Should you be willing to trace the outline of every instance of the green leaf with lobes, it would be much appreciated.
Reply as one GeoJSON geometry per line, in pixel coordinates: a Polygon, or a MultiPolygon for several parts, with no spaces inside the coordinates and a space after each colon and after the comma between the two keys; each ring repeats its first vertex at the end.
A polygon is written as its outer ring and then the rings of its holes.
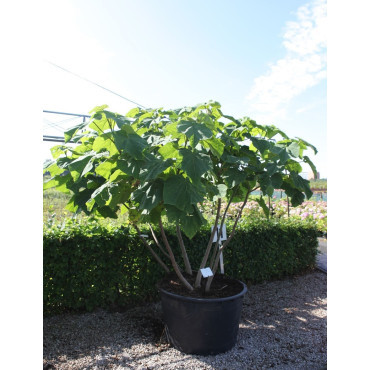
{"type": "Polygon", "coordinates": [[[163,197],[164,203],[175,206],[179,209],[183,211],[188,212],[192,210],[191,205],[199,202],[203,200],[203,195],[201,189],[193,184],[187,179],[180,175],[174,175],[167,179],[164,183],[163,193],[163,197]]]}
{"type": "Polygon", "coordinates": [[[178,223],[180,224],[181,229],[190,240],[201,227],[207,223],[196,205],[192,206],[189,213],[183,211],[174,206],[166,205],[166,214],[169,222],[178,223]]]}
{"type": "Polygon", "coordinates": [[[186,172],[186,173],[192,180],[192,181],[196,182],[200,181],[201,176],[212,169],[212,162],[209,156],[205,154],[196,152],[192,152],[191,150],[182,148],[179,151],[183,158],[181,165],[181,169],[186,172]]]}
{"type": "Polygon", "coordinates": [[[161,202],[163,201],[163,181],[159,179],[152,182],[146,183],[133,192],[132,198],[134,201],[139,203],[138,209],[150,211],[154,208],[161,202]]]}
{"type": "Polygon", "coordinates": [[[69,163],[68,168],[72,176],[75,182],[78,178],[92,169],[92,165],[90,161],[90,159],[95,155],[93,154],[89,153],[82,156],[81,156],[69,163]]]}
{"type": "Polygon", "coordinates": [[[259,199],[257,198],[256,200],[263,210],[264,213],[267,219],[269,219],[270,213],[270,211],[265,202],[262,196],[262,194],[259,199]]]}
{"type": "Polygon", "coordinates": [[[142,158],[144,149],[148,147],[148,143],[145,140],[135,133],[133,134],[127,134],[125,131],[121,130],[120,131],[116,131],[112,133],[115,144],[118,150],[122,150],[132,156],[133,158],[138,159],[142,158]]]}
{"type": "Polygon", "coordinates": [[[138,179],[141,169],[145,166],[146,162],[144,160],[126,159],[118,159],[117,162],[117,169],[118,169],[131,176],[138,179]]]}
{"type": "Polygon", "coordinates": [[[205,140],[202,141],[202,142],[206,148],[208,145],[210,149],[212,153],[212,154],[219,158],[221,158],[222,155],[224,151],[224,144],[219,138],[213,137],[212,138],[205,140]]]}
{"type": "Polygon", "coordinates": [[[89,122],[83,122],[71,128],[64,132],[64,135],[65,143],[68,143],[75,135],[78,131],[85,127],[88,123],[89,122]]]}
{"type": "Polygon", "coordinates": [[[228,187],[232,188],[241,183],[245,180],[247,175],[245,171],[241,171],[236,168],[229,168],[223,173],[222,177],[223,177],[225,182],[228,187]]]}
{"type": "Polygon", "coordinates": [[[148,162],[140,172],[139,176],[140,180],[144,181],[148,181],[156,178],[175,162],[171,159],[166,159],[164,162],[162,159],[158,158],[154,158],[148,162]]]}
{"type": "Polygon", "coordinates": [[[193,148],[198,144],[200,140],[210,139],[213,135],[213,134],[212,130],[207,127],[206,125],[199,123],[195,121],[183,120],[179,120],[181,121],[177,124],[177,128],[178,132],[184,133],[187,138],[190,139],[190,142],[193,148]]]}
{"type": "Polygon", "coordinates": [[[299,157],[300,151],[300,145],[296,142],[292,142],[287,148],[288,153],[294,157],[299,157]]]}
{"type": "Polygon", "coordinates": [[[270,142],[265,139],[253,137],[252,136],[251,140],[255,148],[257,148],[261,154],[264,154],[265,151],[270,149],[271,144],[270,143],[270,142]]]}

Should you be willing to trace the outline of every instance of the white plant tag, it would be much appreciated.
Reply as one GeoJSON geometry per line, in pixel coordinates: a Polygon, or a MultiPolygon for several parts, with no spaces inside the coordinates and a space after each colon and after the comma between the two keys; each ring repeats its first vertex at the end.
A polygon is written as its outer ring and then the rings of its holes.
{"type": "MultiPolygon", "coordinates": [[[[226,230],[226,226],[227,225],[223,224],[223,228],[222,226],[220,241],[226,240],[227,239],[226,230]]],[[[220,231],[220,225],[217,225],[217,230],[214,236],[213,241],[214,242],[216,242],[218,238],[218,235],[220,231]]],[[[213,229],[214,228],[211,228],[211,232],[213,229]]]]}
{"type": "Polygon", "coordinates": [[[200,270],[202,274],[203,278],[205,278],[213,276],[213,273],[210,267],[205,267],[207,268],[200,269],[200,270]]]}

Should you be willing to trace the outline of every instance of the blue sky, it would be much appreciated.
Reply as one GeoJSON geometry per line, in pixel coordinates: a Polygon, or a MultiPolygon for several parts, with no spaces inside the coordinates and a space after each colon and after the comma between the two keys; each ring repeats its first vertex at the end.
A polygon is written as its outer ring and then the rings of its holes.
{"type": "MultiPolygon", "coordinates": [[[[327,176],[326,112],[326,2],[289,0],[279,1],[193,1],[154,0],[124,1],[84,1],[47,2],[43,22],[44,35],[43,90],[43,109],[84,114],[97,105],[108,104],[111,110],[126,114],[134,105],[48,63],[54,63],[116,92],[146,107],[176,108],[200,103],[212,99],[220,102],[225,113],[239,117],[248,116],[263,124],[274,124],[291,136],[301,137],[316,146],[319,153],[312,158],[322,178],[327,176]]],[[[43,124],[52,121],[57,122],[59,131],[76,123],[63,117],[46,115],[43,124]]],[[[56,144],[44,143],[45,157],[49,157],[48,148],[56,144]]],[[[51,133],[50,126],[44,126],[44,133],[51,133]]]]}

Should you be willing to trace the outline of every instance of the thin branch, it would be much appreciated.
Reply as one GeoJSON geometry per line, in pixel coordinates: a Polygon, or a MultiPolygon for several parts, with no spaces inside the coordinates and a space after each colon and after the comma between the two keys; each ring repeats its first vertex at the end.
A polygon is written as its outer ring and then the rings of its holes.
{"type": "Polygon", "coordinates": [[[169,255],[163,248],[160,244],[157,238],[151,225],[149,224],[150,229],[154,240],[159,249],[161,250],[166,257],[170,259],[170,256],[169,255]]]}
{"type": "Polygon", "coordinates": [[[150,246],[143,236],[142,236],[140,231],[137,225],[133,224],[134,227],[138,233],[139,238],[141,239],[145,246],[146,246],[157,261],[164,269],[168,274],[170,272],[168,268],[162,260],[155,252],[150,246]]]}
{"type": "Polygon", "coordinates": [[[184,243],[182,237],[180,228],[178,224],[177,223],[176,228],[177,236],[179,241],[180,249],[181,247],[182,256],[184,261],[185,267],[186,272],[190,275],[192,275],[192,270],[188,257],[184,243]]]}
{"type": "Polygon", "coordinates": [[[176,262],[174,255],[166,237],[163,226],[161,218],[159,220],[159,224],[161,232],[162,238],[169,254],[171,262],[176,274],[187,289],[191,291],[194,290],[193,288],[185,278],[182,274],[176,262]]]}
{"type": "MultiPolygon", "coordinates": [[[[237,186],[234,190],[230,198],[226,208],[224,212],[220,227],[220,230],[222,230],[225,220],[227,212],[235,195],[237,191],[239,186],[237,186]]],[[[220,232],[216,241],[215,245],[210,262],[210,266],[212,266],[213,265],[216,253],[220,239],[221,235],[221,232],[220,232]]]]}
{"type": "Polygon", "coordinates": [[[217,226],[220,214],[221,204],[221,198],[218,198],[218,204],[216,217],[213,229],[204,255],[200,266],[198,271],[195,283],[195,288],[199,288],[201,284],[201,273],[200,269],[204,268],[208,259],[209,255],[211,249],[214,236],[217,230],[217,226]]]}
{"type": "Polygon", "coordinates": [[[249,190],[246,195],[245,199],[241,208],[240,209],[236,219],[234,223],[232,231],[230,235],[227,239],[218,250],[217,255],[214,261],[212,268],[213,276],[212,276],[207,279],[206,288],[205,287],[206,292],[208,292],[213,279],[214,275],[216,272],[220,257],[221,253],[229,243],[233,237],[234,236],[236,227],[239,220],[242,214],[242,212],[248,200],[249,195],[251,191],[249,190]]]}

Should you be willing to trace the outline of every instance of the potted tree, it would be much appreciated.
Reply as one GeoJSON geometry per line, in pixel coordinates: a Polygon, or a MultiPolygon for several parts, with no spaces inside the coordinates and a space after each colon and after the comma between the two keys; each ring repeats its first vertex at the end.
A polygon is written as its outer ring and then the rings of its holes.
{"type": "MultiPolygon", "coordinates": [[[[222,113],[220,103],[211,101],[205,104],[173,110],[133,108],[125,116],[106,110],[107,106],[97,107],[91,111],[91,119],[72,128],[65,133],[65,143],[75,143],[75,147],[60,145],[51,148],[54,160],[45,166],[45,171],[50,172],[51,178],[44,186],[73,194],[67,206],[70,211],[116,218],[118,213],[127,213],[129,222],[137,232],[138,237],[169,276],[159,284],[168,338],[175,347],[187,353],[214,354],[229,350],[236,342],[242,302],[247,287],[242,283],[216,274],[223,249],[230,246],[237,225],[250,194],[257,189],[261,189],[264,195],[272,196],[274,189],[284,189],[294,207],[303,202],[305,195],[310,198],[312,194],[308,182],[299,175],[302,170],[300,162],[307,162],[315,173],[315,167],[304,153],[309,146],[317,153],[312,145],[299,138],[292,139],[274,126],[263,126],[248,118],[237,119],[222,113]],[[199,204],[206,200],[215,205],[215,213],[208,243],[204,247],[204,253],[200,264],[194,271],[190,264],[182,234],[190,238],[207,222],[200,210],[199,204]],[[227,237],[221,235],[231,202],[240,202],[240,208],[227,237]],[[170,245],[163,224],[164,217],[177,228],[178,246],[170,245]],[[142,235],[142,224],[150,224],[151,241],[142,235]],[[181,248],[184,269],[175,257],[174,248],[181,248]],[[153,224],[159,227],[162,243],[154,232],[153,224]]],[[[259,203],[268,215],[269,210],[261,196],[259,203]]]]}

